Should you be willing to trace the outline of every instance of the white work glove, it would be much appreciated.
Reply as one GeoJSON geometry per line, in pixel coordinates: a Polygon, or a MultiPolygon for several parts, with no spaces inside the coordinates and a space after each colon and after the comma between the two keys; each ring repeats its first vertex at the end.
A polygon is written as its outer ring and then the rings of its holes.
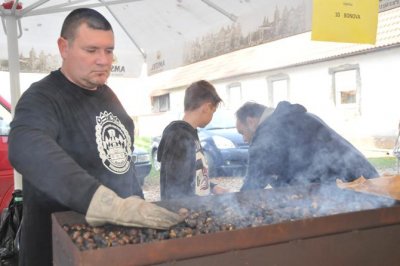
{"type": "Polygon", "coordinates": [[[139,197],[133,196],[124,199],[120,197],[113,191],[102,185],[99,187],[93,196],[86,214],[86,221],[93,226],[99,226],[108,223],[119,225],[141,227],[160,229],[167,229],[183,220],[181,216],[166,209],[158,206],[152,203],[147,202],[139,197]]]}

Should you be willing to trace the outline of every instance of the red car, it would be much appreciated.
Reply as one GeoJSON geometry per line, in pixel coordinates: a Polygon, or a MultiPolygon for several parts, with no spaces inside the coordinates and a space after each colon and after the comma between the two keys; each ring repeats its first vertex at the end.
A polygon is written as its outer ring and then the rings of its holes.
{"type": "Polygon", "coordinates": [[[8,159],[8,136],[10,128],[9,126],[11,119],[11,106],[9,102],[0,96],[0,214],[6,206],[7,208],[12,196],[14,189],[14,179],[13,175],[14,171],[8,159]]]}

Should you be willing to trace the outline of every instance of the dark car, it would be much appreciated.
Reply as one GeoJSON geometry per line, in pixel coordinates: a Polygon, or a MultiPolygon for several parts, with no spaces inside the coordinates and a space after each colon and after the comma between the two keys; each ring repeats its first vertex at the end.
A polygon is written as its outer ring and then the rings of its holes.
{"type": "Polygon", "coordinates": [[[150,153],[140,148],[136,147],[135,148],[132,155],[132,159],[135,165],[137,179],[138,179],[140,185],[143,186],[145,177],[147,177],[150,172],[152,166],[150,153]]]}
{"type": "MultiPolygon", "coordinates": [[[[231,112],[223,110],[218,110],[214,115],[212,121],[204,128],[199,128],[198,133],[200,141],[205,153],[209,168],[209,173],[210,177],[225,176],[244,176],[247,170],[248,150],[248,144],[244,142],[242,135],[237,132],[236,127],[236,120],[234,114],[231,112]]],[[[152,137],[152,151],[153,165],[156,170],[160,170],[160,164],[157,160],[157,150],[161,136],[152,137]]]]}

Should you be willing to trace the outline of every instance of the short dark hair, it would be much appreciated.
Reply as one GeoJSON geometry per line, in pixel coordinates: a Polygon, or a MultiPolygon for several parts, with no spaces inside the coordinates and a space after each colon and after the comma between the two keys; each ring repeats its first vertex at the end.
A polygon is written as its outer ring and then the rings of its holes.
{"type": "Polygon", "coordinates": [[[218,106],[218,105],[222,100],[217,93],[215,87],[209,82],[204,80],[200,80],[191,84],[185,91],[184,104],[184,110],[187,111],[195,110],[196,109],[206,102],[211,102],[214,106],[218,106]]]}
{"type": "Polygon", "coordinates": [[[85,23],[88,27],[96,30],[113,31],[111,25],[105,17],[97,11],[93,9],[87,8],[78,8],[69,13],[65,19],[63,23],[60,36],[70,41],[74,41],[76,30],[80,25],[85,23]]]}
{"type": "Polygon", "coordinates": [[[260,118],[267,107],[267,106],[254,102],[246,102],[235,112],[236,116],[239,121],[244,122],[246,121],[246,118],[251,117],[256,118],[260,118]]]}

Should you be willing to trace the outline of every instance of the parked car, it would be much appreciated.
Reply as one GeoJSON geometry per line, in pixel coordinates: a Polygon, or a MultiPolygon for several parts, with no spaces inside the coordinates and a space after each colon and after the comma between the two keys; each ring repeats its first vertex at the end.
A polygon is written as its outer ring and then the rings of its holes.
{"type": "Polygon", "coordinates": [[[14,188],[14,180],[13,173],[14,171],[8,159],[8,144],[9,124],[11,120],[11,107],[9,103],[4,98],[0,96],[0,213],[6,207],[7,207],[11,199],[14,188]]]}
{"type": "MultiPolygon", "coordinates": [[[[214,115],[212,121],[204,128],[198,128],[198,133],[205,155],[209,168],[209,173],[210,177],[225,176],[244,176],[247,170],[248,150],[248,144],[244,142],[242,135],[237,132],[236,127],[236,120],[233,113],[225,110],[218,110],[214,115]]],[[[153,166],[156,170],[160,170],[160,164],[157,160],[157,150],[161,137],[157,136],[152,138],[152,147],[151,151],[152,155],[153,166]]]]}
{"type": "MultiPolygon", "coordinates": [[[[14,170],[10,163],[8,159],[8,136],[10,128],[9,124],[11,120],[11,107],[7,100],[0,96],[0,213],[9,205],[14,189],[14,170]]],[[[151,169],[151,160],[150,153],[140,148],[136,147],[133,152],[132,159],[135,164],[136,173],[140,185],[143,185],[145,177],[148,175],[151,169]]]]}
{"type": "Polygon", "coordinates": [[[161,163],[157,160],[157,156],[158,146],[161,140],[161,136],[154,136],[156,137],[152,137],[151,151],[152,161],[153,168],[158,171],[160,171],[161,165],[161,163]]]}
{"type": "Polygon", "coordinates": [[[135,165],[137,179],[138,179],[140,185],[143,186],[145,178],[146,177],[148,176],[152,167],[150,153],[136,146],[133,152],[132,159],[135,165]]]}

